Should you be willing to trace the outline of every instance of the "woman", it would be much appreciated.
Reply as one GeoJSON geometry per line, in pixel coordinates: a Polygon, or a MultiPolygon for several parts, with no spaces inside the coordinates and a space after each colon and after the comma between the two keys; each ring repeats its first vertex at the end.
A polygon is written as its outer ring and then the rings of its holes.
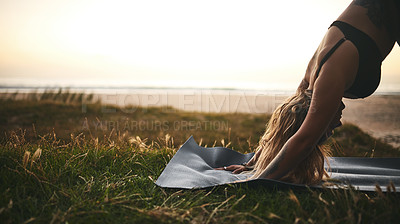
{"type": "Polygon", "coordinates": [[[396,41],[400,44],[400,0],[354,0],[330,27],[309,63],[305,75],[295,95],[286,102],[275,111],[264,135],[261,139],[256,155],[245,165],[233,165],[223,168],[239,174],[249,166],[254,166],[253,178],[266,178],[306,184],[315,184],[327,175],[323,168],[323,161],[327,153],[321,148],[321,144],[340,123],[341,111],[345,108],[341,98],[364,98],[372,94],[379,85],[381,64],[384,59],[391,51],[396,41]],[[292,115],[286,115],[292,110],[292,115]]]}
{"type": "MultiPolygon", "coordinates": [[[[260,178],[267,167],[276,156],[284,145],[300,128],[309,110],[311,101],[312,91],[299,89],[294,96],[289,98],[275,110],[270,119],[266,130],[259,143],[256,154],[247,164],[241,165],[233,165],[223,168],[216,168],[220,170],[230,170],[234,173],[239,173],[245,170],[253,169],[253,178],[260,178]]],[[[296,168],[290,171],[284,176],[280,180],[287,182],[309,184],[316,184],[323,178],[329,176],[324,169],[324,162],[326,158],[330,153],[329,148],[323,146],[324,141],[332,135],[334,128],[341,126],[340,118],[341,120],[342,111],[345,107],[342,102],[341,105],[337,111],[328,128],[319,140],[308,156],[304,160],[300,162],[296,168]]]]}

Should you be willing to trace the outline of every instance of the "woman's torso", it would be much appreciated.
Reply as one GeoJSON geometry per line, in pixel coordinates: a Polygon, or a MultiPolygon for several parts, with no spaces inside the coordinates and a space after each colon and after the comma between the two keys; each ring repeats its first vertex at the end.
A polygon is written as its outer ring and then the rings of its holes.
{"type": "MultiPolygon", "coordinates": [[[[381,55],[376,57],[382,60],[389,54],[394,45],[396,38],[393,33],[393,29],[397,29],[398,13],[393,6],[393,1],[384,1],[385,5],[376,5],[381,1],[377,1],[375,5],[369,5],[361,1],[354,1],[338,18],[337,20],[345,23],[366,34],[366,38],[371,40],[371,49],[375,48],[377,51],[371,51],[381,55]],[[382,11],[382,6],[386,13],[377,13],[382,11]]],[[[343,96],[351,98],[357,98],[364,97],[371,94],[376,88],[379,83],[380,77],[380,61],[371,64],[365,57],[370,57],[372,53],[368,52],[363,53],[367,55],[359,55],[360,58],[364,57],[364,61],[360,61],[360,66],[357,72],[348,84],[348,88],[343,96]],[[362,79],[367,79],[371,87],[365,87],[370,89],[361,94],[363,96],[357,96],[357,93],[352,93],[354,89],[360,89],[366,82],[362,79]],[[362,68],[368,66],[373,68],[362,68]]],[[[342,30],[335,26],[331,26],[328,30],[316,51],[307,68],[306,74],[304,79],[308,82],[308,90],[312,90],[320,69],[321,61],[323,66],[324,60],[330,60],[323,57],[330,53],[331,49],[345,36],[342,30]]]]}

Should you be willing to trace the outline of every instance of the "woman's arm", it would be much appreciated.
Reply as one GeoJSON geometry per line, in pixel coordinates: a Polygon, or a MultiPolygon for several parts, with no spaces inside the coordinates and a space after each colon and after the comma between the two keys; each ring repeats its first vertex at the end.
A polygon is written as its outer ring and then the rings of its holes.
{"type": "Polygon", "coordinates": [[[314,83],[311,104],[307,115],[301,127],[285,144],[278,154],[266,168],[258,178],[280,179],[289,172],[297,167],[300,162],[306,158],[322,136],[326,131],[331,121],[338,109],[345,91],[352,83],[357,72],[358,64],[358,53],[355,47],[350,42],[346,41],[336,51],[324,65],[321,70],[319,76],[314,83]]]}

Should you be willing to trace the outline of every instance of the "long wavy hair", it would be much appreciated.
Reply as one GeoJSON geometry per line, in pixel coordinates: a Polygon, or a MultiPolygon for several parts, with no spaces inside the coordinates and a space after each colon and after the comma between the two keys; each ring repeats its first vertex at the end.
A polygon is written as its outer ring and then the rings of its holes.
{"type": "MultiPolygon", "coordinates": [[[[289,98],[282,104],[276,108],[267,125],[265,133],[261,138],[256,151],[262,150],[255,164],[252,178],[258,178],[268,165],[276,156],[290,137],[296,133],[302,124],[308,112],[310,105],[312,92],[308,90],[298,90],[295,95],[289,98]]],[[[328,177],[328,173],[324,170],[324,162],[331,152],[329,148],[322,145],[322,141],[320,141],[308,156],[299,165],[280,180],[287,182],[303,184],[315,184],[321,181],[324,177],[328,177]]]]}

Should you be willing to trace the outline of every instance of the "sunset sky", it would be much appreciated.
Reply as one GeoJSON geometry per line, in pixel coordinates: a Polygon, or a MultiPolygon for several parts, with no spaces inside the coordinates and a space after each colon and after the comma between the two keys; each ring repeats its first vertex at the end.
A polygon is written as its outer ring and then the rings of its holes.
{"type": "MultiPolygon", "coordinates": [[[[195,1],[187,0],[177,1],[173,0],[155,1],[150,0],[132,1],[110,1],[68,0],[64,1],[44,0],[0,0],[0,85],[46,85],[83,86],[88,85],[111,86],[150,86],[181,87],[266,89],[295,88],[303,76],[308,62],[329,26],[349,4],[349,0],[317,0],[261,1],[209,0],[195,1]]],[[[397,45],[383,64],[380,91],[400,91],[400,51],[397,45]]]]}

